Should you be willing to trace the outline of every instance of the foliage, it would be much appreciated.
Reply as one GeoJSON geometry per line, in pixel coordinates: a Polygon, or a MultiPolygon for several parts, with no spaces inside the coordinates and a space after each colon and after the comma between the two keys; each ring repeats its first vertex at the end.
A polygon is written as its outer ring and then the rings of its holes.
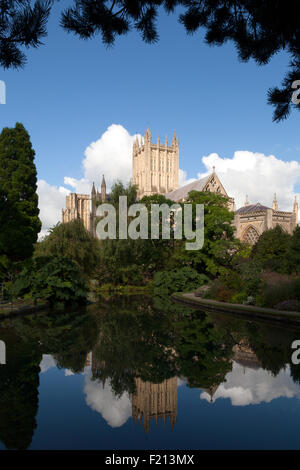
{"type": "Polygon", "coordinates": [[[275,228],[267,230],[262,234],[253,248],[251,256],[255,263],[265,269],[269,269],[281,273],[289,273],[291,269],[288,256],[290,243],[292,237],[281,228],[278,224],[275,228]]]}
{"type": "Polygon", "coordinates": [[[288,257],[289,261],[290,271],[295,273],[300,274],[300,226],[298,225],[295,230],[290,241],[288,253],[288,257]]]}
{"type": "Polygon", "coordinates": [[[41,39],[47,35],[46,29],[46,25],[50,12],[52,1],[46,1],[16,0],[1,0],[0,3],[0,64],[5,68],[14,67],[18,68],[23,66],[26,62],[26,57],[21,48],[25,47],[27,48],[31,47],[35,48],[42,44],[41,39]]]}
{"type": "Polygon", "coordinates": [[[94,274],[100,263],[100,245],[99,240],[95,239],[85,228],[81,219],[76,219],[68,223],[63,224],[59,224],[50,229],[49,234],[40,242],[36,243],[34,255],[35,257],[46,256],[64,256],[75,262],[82,273],[86,278],[90,277],[94,274]]]}
{"type": "Polygon", "coordinates": [[[202,273],[212,278],[224,273],[229,269],[232,258],[236,253],[240,246],[240,242],[234,238],[234,228],[232,225],[234,214],[228,208],[228,199],[220,194],[208,192],[203,192],[191,191],[187,202],[192,203],[193,207],[193,219],[195,222],[196,204],[204,204],[204,244],[202,249],[189,251],[185,249],[184,243],[174,256],[177,262],[182,265],[188,265],[195,269],[197,272],[202,273]]]}
{"type": "Polygon", "coordinates": [[[38,398],[39,376],[40,370],[39,366],[42,356],[37,342],[33,342],[26,338],[22,338],[11,328],[1,329],[1,338],[5,343],[7,347],[7,364],[0,367],[0,440],[5,445],[7,449],[14,449],[25,450],[30,446],[37,424],[36,417],[38,409],[38,398]]]}
{"type": "Polygon", "coordinates": [[[34,159],[35,153],[31,144],[29,135],[21,123],[17,123],[14,128],[4,128],[0,135],[0,224],[1,228],[0,237],[0,256],[5,265],[9,260],[14,261],[23,260],[30,257],[33,252],[33,246],[37,239],[37,235],[40,231],[41,225],[38,215],[39,215],[37,189],[37,174],[34,159]]]}
{"type": "Polygon", "coordinates": [[[265,285],[263,289],[262,294],[261,300],[262,306],[269,307],[274,307],[281,302],[288,300],[296,300],[300,301],[300,278],[297,278],[292,281],[274,285],[265,285]]]}
{"type": "MultiPolygon", "coordinates": [[[[100,284],[128,284],[143,285],[152,277],[154,272],[165,267],[168,262],[173,251],[173,241],[159,239],[154,241],[150,237],[151,225],[149,220],[148,226],[149,232],[149,238],[133,240],[131,238],[111,240],[107,239],[100,242],[100,252],[101,262],[98,267],[97,272],[97,278],[100,284]]],[[[110,201],[116,209],[117,221],[119,220],[118,214],[119,210],[119,196],[127,196],[127,205],[129,206],[137,202],[136,186],[130,184],[126,187],[121,183],[116,183],[112,189],[110,201]]],[[[173,204],[173,201],[168,201],[163,195],[154,195],[154,196],[142,198],[140,202],[144,204],[149,209],[152,203],[160,204],[164,203],[173,204]]],[[[128,217],[129,223],[132,217],[128,217]]]]}
{"type": "Polygon", "coordinates": [[[26,264],[21,272],[12,285],[11,290],[13,297],[18,297],[23,296],[32,298],[35,300],[39,299],[48,300],[50,305],[61,302],[67,305],[74,304],[85,304],[87,296],[87,288],[83,280],[77,265],[71,260],[65,257],[39,257],[26,264]]]}
{"type": "Polygon", "coordinates": [[[130,181],[126,187],[121,181],[117,181],[117,182],[113,184],[110,195],[110,199],[109,202],[117,209],[118,209],[119,201],[119,197],[122,196],[126,196],[127,198],[127,207],[137,202],[137,186],[132,184],[130,181]]]}
{"type": "Polygon", "coordinates": [[[177,354],[176,363],[181,376],[186,378],[190,387],[196,387],[209,389],[219,384],[225,380],[225,376],[232,368],[231,360],[233,341],[224,329],[215,327],[204,312],[193,312],[190,317],[184,317],[174,322],[175,334],[175,349],[177,354]]]}
{"type": "Polygon", "coordinates": [[[205,275],[196,273],[197,271],[189,267],[185,267],[180,269],[175,269],[171,271],[164,271],[158,272],[154,275],[153,282],[154,294],[166,295],[170,294],[174,292],[183,292],[192,291],[196,289],[203,284],[209,280],[205,275]]]}

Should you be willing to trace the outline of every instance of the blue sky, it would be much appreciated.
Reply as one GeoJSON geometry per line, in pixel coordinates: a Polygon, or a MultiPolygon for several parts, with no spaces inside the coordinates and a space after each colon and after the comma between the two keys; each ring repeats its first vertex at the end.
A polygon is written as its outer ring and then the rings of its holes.
{"type": "MultiPolygon", "coordinates": [[[[135,133],[143,134],[149,125],[155,142],[158,135],[164,139],[166,134],[170,140],[174,129],[180,139],[180,167],[185,170],[187,178],[193,178],[208,170],[201,157],[216,153],[222,159],[232,159],[235,151],[241,150],[273,156],[285,162],[295,161],[300,165],[300,151],[299,132],[300,114],[295,110],[288,120],[278,124],[272,122],[272,107],[267,104],[267,89],[280,84],[288,64],[288,57],[284,54],[277,55],[267,66],[259,67],[252,61],[245,63],[239,63],[234,46],[228,44],[219,48],[206,46],[202,41],[203,31],[188,37],[174,15],[168,16],[162,11],[158,23],[160,41],[154,45],[146,45],[135,31],[117,40],[114,47],[107,49],[102,43],[100,37],[87,41],[82,41],[59,28],[59,15],[63,5],[59,1],[52,12],[45,44],[38,49],[28,51],[28,62],[23,70],[1,71],[0,79],[6,81],[7,93],[7,104],[0,107],[0,127],[15,125],[16,120],[22,122],[29,132],[36,152],[36,162],[39,178],[56,187],[63,185],[65,175],[79,180],[85,176],[82,164],[86,148],[101,137],[110,125],[118,124],[124,127],[132,137],[135,133]]],[[[288,191],[300,192],[298,175],[288,191]]],[[[298,164],[295,168],[297,175],[299,169],[298,164]]],[[[64,6],[71,2],[63,2],[64,6]]]]}

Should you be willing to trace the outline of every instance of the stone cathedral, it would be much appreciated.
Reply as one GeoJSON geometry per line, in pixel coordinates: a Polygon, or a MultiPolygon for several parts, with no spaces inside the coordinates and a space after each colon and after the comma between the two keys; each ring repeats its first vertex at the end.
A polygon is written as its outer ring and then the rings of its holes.
{"type": "Polygon", "coordinates": [[[138,137],[133,145],[132,168],[132,176],[133,184],[138,185],[138,196],[140,198],[154,194],[165,194],[178,188],[179,182],[179,141],[174,132],[171,145],[168,145],[167,137],[164,145],[157,137],[157,144],[151,143],[151,134],[148,128],[144,137],[144,143],[139,143],[138,137]]]}
{"type": "MultiPolygon", "coordinates": [[[[255,244],[262,233],[267,230],[279,225],[288,233],[292,234],[298,223],[298,204],[296,197],[291,211],[280,211],[275,193],[272,208],[258,203],[250,204],[247,196],[244,206],[236,210],[234,200],[227,193],[214,168],[212,173],[206,177],[198,180],[179,188],[179,141],[174,132],[170,146],[166,138],[164,145],[157,137],[157,144],[152,143],[150,130],[146,129],[143,142],[136,139],[133,145],[132,156],[132,181],[138,188],[138,195],[139,199],[146,195],[162,194],[175,202],[184,202],[191,190],[216,192],[228,198],[228,208],[235,213],[234,224],[236,231],[236,237],[250,244],[255,244]]],[[[62,210],[62,224],[78,218],[82,220],[86,229],[95,237],[96,208],[99,203],[109,201],[109,196],[106,192],[106,182],[103,174],[101,185],[97,191],[93,182],[90,195],[72,193],[66,196],[66,208],[62,210]]]]}

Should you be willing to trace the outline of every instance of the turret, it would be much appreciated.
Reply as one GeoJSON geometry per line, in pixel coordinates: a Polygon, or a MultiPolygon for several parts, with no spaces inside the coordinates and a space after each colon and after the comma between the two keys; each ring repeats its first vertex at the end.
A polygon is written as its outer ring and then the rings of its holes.
{"type": "Polygon", "coordinates": [[[103,174],[101,186],[101,200],[103,204],[106,200],[106,184],[105,179],[103,174]]]}
{"type": "Polygon", "coordinates": [[[94,182],[93,182],[91,194],[93,200],[96,196],[96,191],[95,187],[94,182]]]}
{"type": "Polygon", "coordinates": [[[173,133],[172,142],[171,143],[172,147],[176,147],[176,141],[175,130],[173,133]]]}
{"type": "Polygon", "coordinates": [[[274,195],[273,203],[272,207],[274,211],[278,211],[278,204],[276,194],[275,192],[274,195]]]}
{"type": "Polygon", "coordinates": [[[151,144],[151,133],[149,129],[148,127],[145,133],[144,139],[144,143],[145,145],[150,144],[151,144]]]}
{"type": "Polygon", "coordinates": [[[295,199],[293,207],[293,211],[295,215],[296,220],[296,224],[298,224],[298,207],[297,196],[295,196],[295,199]]]}

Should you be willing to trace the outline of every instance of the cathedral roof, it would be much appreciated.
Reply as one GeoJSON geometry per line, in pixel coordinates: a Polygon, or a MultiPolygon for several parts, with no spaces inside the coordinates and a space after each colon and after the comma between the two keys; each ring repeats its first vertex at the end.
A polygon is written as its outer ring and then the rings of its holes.
{"type": "Polygon", "coordinates": [[[258,212],[264,212],[270,208],[259,203],[255,203],[257,204],[249,204],[240,208],[235,212],[238,214],[244,214],[258,212]]]}
{"type": "Polygon", "coordinates": [[[192,190],[198,191],[202,191],[207,183],[211,177],[211,175],[207,176],[207,177],[197,180],[182,187],[172,191],[166,194],[165,197],[174,201],[179,201],[187,198],[189,192],[194,191],[192,190]]]}

